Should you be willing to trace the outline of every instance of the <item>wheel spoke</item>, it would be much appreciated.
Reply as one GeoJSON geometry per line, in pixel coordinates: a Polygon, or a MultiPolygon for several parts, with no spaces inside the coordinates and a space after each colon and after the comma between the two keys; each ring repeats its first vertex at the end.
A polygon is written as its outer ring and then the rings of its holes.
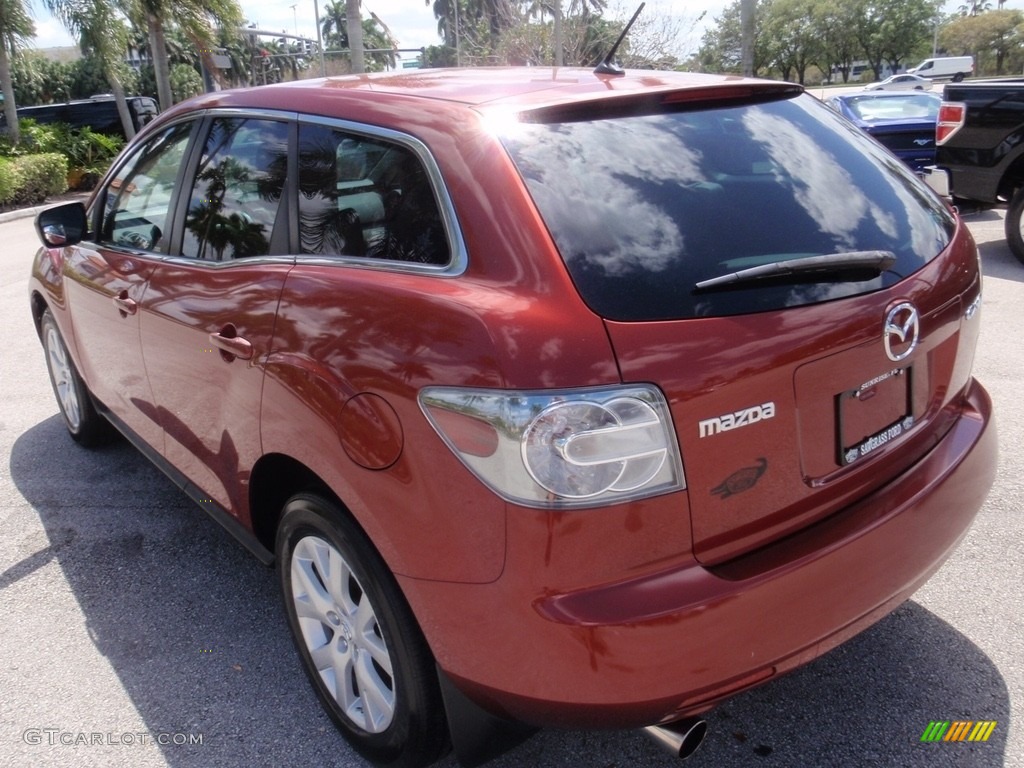
{"type": "Polygon", "coordinates": [[[366,722],[365,728],[373,733],[383,730],[390,721],[394,711],[394,693],[382,679],[373,665],[369,653],[360,653],[354,665],[356,679],[358,683],[366,722]]]}
{"type": "Polygon", "coordinates": [[[322,674],[327,671],[333,671],[336,660],[336,655],[331,643],[327,643],[316,648],[310,648],[310,656],[318,672],[322,674]]]}
{"type": "Polygon", "coordinates": [[[356,635],[358,645],[366,650],[377,664],[389,675],[393,674],[391,658],[383,639],[378,633],[378,622],[368,599],[364,596],[357,609],[353,623],[353,629],[356,635]]]}
{"type": "Polygon", "coordinates": [[[314,539],[307,538],[299,542],[294,553],[291,570],[293,603],[298,614],[305,617],[317,619],[327,623],[327,613],[332,610],[334,603],[321,580],[324,574],[317,575],[318,563],[325,562],[327,558],[319,551],[327,548],[317,546],[314,539]]]}
{"type": "Polygon", "coordinates": [[[336,653],[333,674],[336,681],[335,698],[339,705],[354,721],[360,727],[364,727],[360,719],[359,706],[360,702],[353,683],[353,659],[350,652],[343,655],[336,653]]]}
{"type": "Polygon", "coordinates": [[[72,429],[77,429],[81,423],[80,406],[74,383],[73,372],[67,352],[56,330],[52,327],[47,329],[46,340],[49,368],[61,409],[72,429]]]}
{"type": "Polygon", "coordinates": [[[327,579],[327,586],[335,605],[347,615],[351,614],[355,606],[351,594],[351,586],[354,581],[351,577],[351,570],[339,552],[331,546],[330,551],[327,579]]]}

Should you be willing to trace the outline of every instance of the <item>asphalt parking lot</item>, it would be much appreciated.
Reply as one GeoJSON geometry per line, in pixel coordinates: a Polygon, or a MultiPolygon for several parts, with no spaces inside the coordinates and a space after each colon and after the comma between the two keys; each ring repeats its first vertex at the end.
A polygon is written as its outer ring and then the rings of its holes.
{"type": "MultiPolygon", "coordinates": [[[[363,766],[320,710],[291,646],[273,572],[265,569],[124,442],[93,453],[79,448],[67,437],[59,417],[28,311],[26,285],[35,239],[30,218],[0,224],[0,383],[0,602],[0,766],[197,766],[363,766]]],[[[996,485],[970,533],[949,562],[910,602],[871,629],[797,673],[735,698],[710,714],[708,739],[687,765],[697,768],[847,766],[1024,766],[1024,601],[1020,580],[1024,570],[1024,411],[1019,394],[1024,378],[1024,270],[1003,241],[1001,213],[985,212],[966,218],[981,248],[985,274],[983,329],[974,370],[995,400],[1002,452],[996,485]],[[985,743],[921,743],[921,735],[932,720],[992,720],[998,724],[985,743]]],[[[566,732],[546,730],[491,765],[497,768],[575,766],[622,768],[677,765],[638,732],[566,732]]]]}

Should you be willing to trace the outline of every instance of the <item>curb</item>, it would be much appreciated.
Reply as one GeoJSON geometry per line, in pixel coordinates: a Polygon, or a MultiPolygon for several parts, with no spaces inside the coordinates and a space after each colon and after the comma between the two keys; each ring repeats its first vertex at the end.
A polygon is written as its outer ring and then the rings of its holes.
{"type": "Polygon", "coordinates": [[[53,205],[54,204],[42,204],[37,206],[0,213],[0,224],[25,218],[34,217],[41,211],[53,205]]]}
{"type": "Polygon", "coordinates": [[[61,204],[78,200],[84,203],[89,199],[92,191],[88,191],[64,199],[52,200],[34,206],[0,213],[0,224],[25,218],[33,218],[40,212],[47,209],[61,204]]]}

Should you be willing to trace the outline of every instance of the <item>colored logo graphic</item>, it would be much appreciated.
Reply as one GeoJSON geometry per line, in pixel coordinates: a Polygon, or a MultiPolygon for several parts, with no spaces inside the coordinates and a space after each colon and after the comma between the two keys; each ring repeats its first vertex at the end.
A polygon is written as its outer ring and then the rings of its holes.
{"type": "Polygon", "coordinates": [[[920,742],[957,741],[983,742],[988,740],[997,725],[997,721],[931,721],[921,736],[920,742]]]}

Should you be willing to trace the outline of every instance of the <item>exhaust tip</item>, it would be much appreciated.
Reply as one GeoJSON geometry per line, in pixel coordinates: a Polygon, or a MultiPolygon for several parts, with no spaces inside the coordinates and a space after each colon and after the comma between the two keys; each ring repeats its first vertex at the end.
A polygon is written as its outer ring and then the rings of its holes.
{"type": "Polygon", "coordinates": [[[674,722],[659,726],[649,726],[642,729],[656,743],[681,760],[685,760],[697,751],[707,734],[707,724],[705,720],[698,718],[674,722]]]}

